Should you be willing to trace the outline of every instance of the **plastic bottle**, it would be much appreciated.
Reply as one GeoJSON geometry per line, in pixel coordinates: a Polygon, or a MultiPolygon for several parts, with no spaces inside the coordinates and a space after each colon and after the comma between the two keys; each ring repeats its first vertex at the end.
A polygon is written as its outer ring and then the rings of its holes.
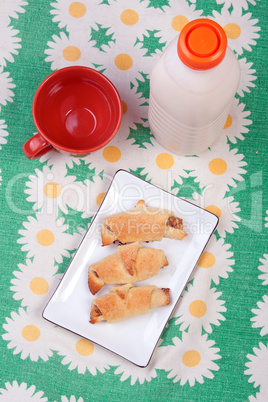
{"type": "Polygon", "coordinates": [[[235,55],[227,45],[227,37],[220,25],[213,21],[206,19],[197,19],[187,24],[181,31],[180,35],[171,42],[154,67],[150,77],[149,124],[152,132],[159,143],[172,152],[183,155],[189,155],[200,154],[215,142],[225,125],[232,101],[239,85],[240,75],[239,63],[235,55]]]}

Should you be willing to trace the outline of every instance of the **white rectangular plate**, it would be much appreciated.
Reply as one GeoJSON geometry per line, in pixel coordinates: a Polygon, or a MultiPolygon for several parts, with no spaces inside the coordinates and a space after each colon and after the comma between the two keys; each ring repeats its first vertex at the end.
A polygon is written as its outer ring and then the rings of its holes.
{"type": "Polygon", "coordinates": [[[115,175],[113,180],[101,205],[58,287],[43,312],[43,317],[48,320],[104,347],[137,365],[143,367],[147,366],[163,330],[186,284],[188,279],[218,222],[218,218],[211,213],[161,189],[123,170],[119,170],[115,175]],[[183,219],[184,229],[189,235],[181,241],[169,239],[142,244],[146,247],[163,249],[167,257],[169,265],[160,270],[158,275],[147,280],[136,284],[137,286],[148,285],[155,285],[161,288],[170,288],[171,302],[168,306],[161,307],[151,310],[146,314],[121,322],[113,324],[102,322],[93,325],[89,323],[91,302],[97,297],[109,292],[109,286],[104,286],[95,297],[90,293],[87,282],[88,266],[94,263],[115,251],[117,244],[102,247],[100,231],[103,218],[122,211],[133,209],[140,199],[145,200],[146,205],[171,210],[177,216],[183,219]]]}

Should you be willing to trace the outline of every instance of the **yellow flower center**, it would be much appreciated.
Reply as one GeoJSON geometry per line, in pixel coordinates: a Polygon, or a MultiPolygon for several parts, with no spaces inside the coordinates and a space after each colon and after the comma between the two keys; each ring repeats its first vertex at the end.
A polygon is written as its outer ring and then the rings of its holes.
{"type": "Polygon", "coordinates": [[[101,194],[100,192],[96,198],[96,202],[98,206],[100,206],[106,194],[106,192],[102,192],[101,194]]]}
{"type": "Polygon", "coordinates": [[[121,157],[121,152],[119,148],[115,146],[107,146],[103,151],[103,156],[106,161],[111,162],[117,162],[121,157]]]}
{"type": "Polygon", "coordinates": [[[124,101],[122,101],[122,113],[125,114],[126,113],[128,108],[126,102],[124,101]]]}
{"type": "Polygon", "coordinates": [[[132,57],[127,54],[126,54],[123,53],[116,56],[114,61],[116,66],[119,70],[124,70],[122,71],[128,70],[132,67],[133,63],[132,57]]]}
{"type": "Polygon", "coordinates": [[[37,340],[40,336],[40,332],[39,328],[34,325],[26,325],[22,330],[22,337],[27,341],[32,342],[37,340]]]}
{"type": "Polygon", "coordinates": [[[204,252],[203,252],[198,261],[197,265],[202,268],[208,268],[212,267],[215,263],[215,256],[211,253],[206,251],[204,252]]]}
{"type": "Polygon", "coordinates": [[[48,292],[49,288],[48,282],[43,278],[41,277],[36,277],[32,279],[30,283],[30,288],[33,293],[38,295],[42,295],[48,292]]]}
{"type": "Polygon", "coordinates": [[[192,316],[198,318],[202,317],[206,313],[207,309],[206,303],[201,300],[196,300],[192,302],[189,307],[189,311],[192,316]]]}
{"type": "Polygon", "coordinates": [[[224,29],[225,32],[227,37],[230,39],[238,39],[241,34],[241,29],[237,24],[233,23],[228,23],[230,24],[225,25],[223,29],[224,29]]]}
{"type": "Polygon", "coordinates": [[[79,355],[83,356],[87,356],[91,355],[94,351],[94,347],[93,343],[88,340],[84,339],[81,339],[77,341],[76,346],[76,350],[79,355]]]}
{"type": "Polygon", "coordinates": [[[180,32],[187,23],[189,22],[188,18],[182,15],[177,15],[172,19],[172,23],[171,24],[173,29],[176,31],[180,32]]]}
{"type": "Polygon", "coordinates": [[[211,173],[217,175],[221,175],[225,173],[227,169],[227,165],[226,161],[220,158],[215,158],[209,162],[209,169],[211,173]]]}
{"type": "Polygon", "coordinates": [[[211,206],[208,206],[204,209],[207,210],[207,211],[212,213],[215,214],[219,219],[221,215],[221,211],[219,207],[218,209],[218,207],[214,205],[209,205],[211,206]]]}
{"type": "Polygon", "coordinates": [[[229,128],[232,124],[232,118],[230,114],[228,114],[226,122],[224,126],[224,130],[225,129],[229,128]]]}
{"type": "Polygon", "coordinates": [[[198,365],[199,364],[201,360],[201,356],[199,352],[195,350],[190,350],[186,352],[185,352],[182,358],[182,361],[184,365],[190,368],[190,367],[194,367],[198,365]]]}
{"type": "Polygon", "coordinates": [[[158,155],[157,154],[156,163],[158,166],[160,168],[164,170],[170,169],[173,165],[174,164],[174,160],[173,156],[168,153],[162,153],[158,155]]]}
{"type": "Polygon", "coordinates": [[[43,229],[39,231],[36,236],[37,243],[43,246],[49,246],[54,243],[55,238],[53,234],[50,230],[46,229],[43,229]]]}
{"type": "Polygon", "coordinates": [[[120,18],[123,24],[127,25],[129,26],[134,25],[138,22],[139,18],[139,17],[138,13],[134,10],[130,9],[125,9],[121,14],[120,18]]]}
{"type": "Polygon", "coordinates": [[[79,48],[75,46],[68,46],[63,49],[63,56],[66,60],[71,62],[79,60],[81,56],[81,52],[79,48]]]}
{"type": "Polygon", "coordinates": [[[79,2],[72,2],[69,7],[69,13],[72,17],[76,18],[80,18],[84,16],[86,13],[87,9],[85,5],[83,3],[79,2]]]}
{"type": "Polygon", "coordinates": [[[44,194],[49,198],[57,198],[61,193],[61,187],[58,183],[54,182],[48,182],[44,187],[44,194]]]}

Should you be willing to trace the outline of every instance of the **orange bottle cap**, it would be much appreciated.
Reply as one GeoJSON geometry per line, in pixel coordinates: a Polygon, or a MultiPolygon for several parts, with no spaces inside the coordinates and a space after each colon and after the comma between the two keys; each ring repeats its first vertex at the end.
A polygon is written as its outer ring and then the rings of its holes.
{"type": "Polygon", "coordinates": [[[223,59],[225,55],[227,46],[227,39],[224,29],[217,23],[208,19],[196,19],[185,25],[180,34],[177,45],[177,51],[180,58],[185,65],[193,69],[200,70],[205,70],[210,69],[218,65],[223,59]]]}

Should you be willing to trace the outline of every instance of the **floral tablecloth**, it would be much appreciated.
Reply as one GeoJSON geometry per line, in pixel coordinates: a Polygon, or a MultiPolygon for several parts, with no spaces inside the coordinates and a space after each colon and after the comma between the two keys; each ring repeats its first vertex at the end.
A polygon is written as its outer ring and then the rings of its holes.
{"type": "Polygon", "coordinates": [[[1,296],[1,356],[0,401],[56,402],[116,401],[268,401],[268,271],[267,126],[265,112],[267,108],[267,18],[268,4],[263,0],[79,0],[32,1],[20,0],[0,0],[0,176],[1,212],[0,216],[1,296]],[[141,368],[80,337],[42,319],[42,312],[58,284],[102,201],[114,174],[119,169],[124,169],[147,181],[205,208],[219,216],[219,225],[202,255],[177,306],[169,320],[148,367],[141,368]],[[229,45],[237,55],[241,69],[241,81],[220,139],[209,149],[199,156],[182,157],[171,153],[157,143],[148,126],[149,81],[151,69],[167,45],[180,31],[187,22],[200,17],[207,17],[218,22],[226,32],[229,45]],[[36,132],[31,113],[33,95],[41,81],[53,71],[69,65],[85,65],[104,73],[115,84],[122,98],[124,115],[119,132],[105,148],[82,158],[67,156],[51,151],[35,161],[27,160],[22,151],[22,144],[36,132]]]}

